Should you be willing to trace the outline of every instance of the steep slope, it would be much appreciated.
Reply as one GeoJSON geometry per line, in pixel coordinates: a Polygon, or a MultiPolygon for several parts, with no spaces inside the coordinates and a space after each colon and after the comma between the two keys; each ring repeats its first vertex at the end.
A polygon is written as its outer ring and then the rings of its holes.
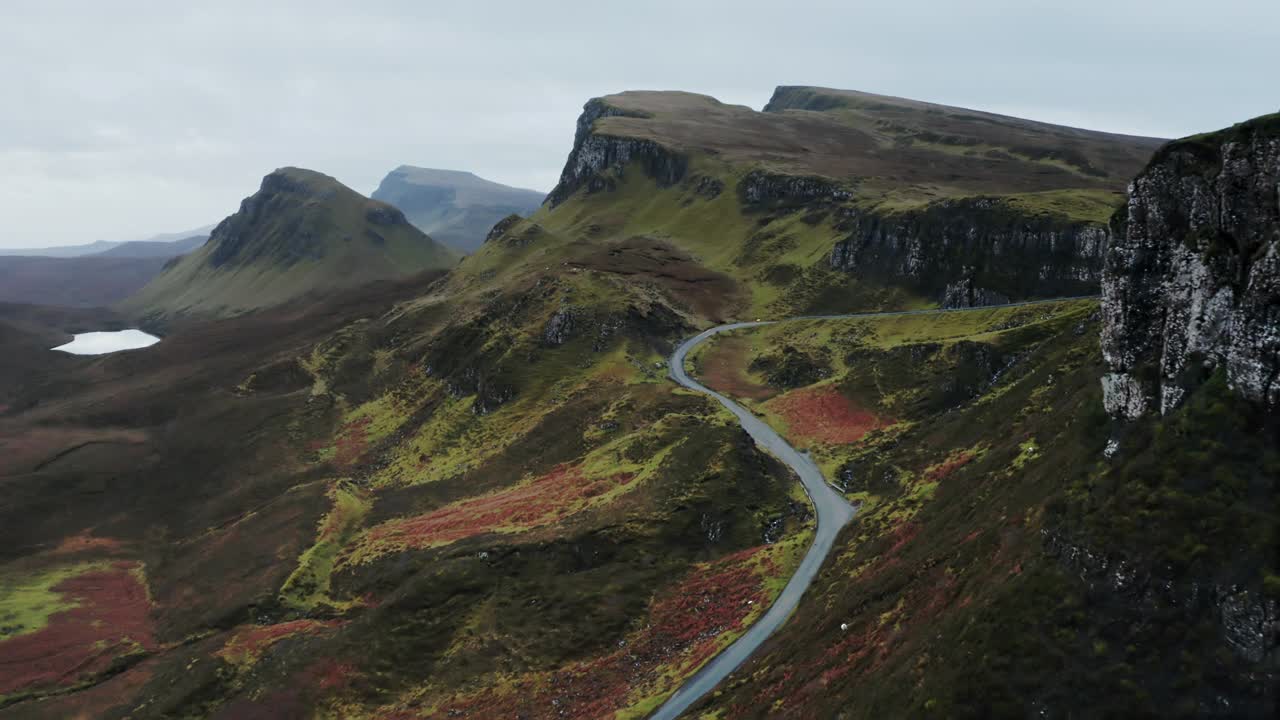
{"type": "Polygon", "coordinates": [[[114,257],[91,255],[78,257],[44,257],[0,256],[0,302],[86,307],[108,306],[128,298],[152,281],[163,269],[166,257],[114,257]]]}
{"type": "Polygon", "coordinates": [[[545,195],[540,192],[511,187],[481,178],[469,172],[423,168],[403,165],[388,174],[371,197],[399,208],[414,225],[435,239],[460,252],[473,253],[481,244],[495,223],[512,214],[529,215],[539,207],[545,195]]]}
{"type": "Polygon", "coordinates": [[[1117,214],[1118,237],[1108,256],[1108,275],[1104,287],[1109,324],[1102,345],[1112,372],[1106,378],[1106,403],[1112,414],[1132,419],[1152,411],[1167,413],[1217,368],[1223,368],[1228,384],[1247,398],[1275,408],[1280,402],[1280,204],[1276,203],[1280,178],[1280,115],[1267,115],[1223,131],[1180,140],[1167,146],[1134,181],[1127,209],[1117,214]]]}
{"type": "Polygon", "coordinates": [[[899,303],[876,289],[895,288],[924,302],[960,306],[1014,299],[1097,292],[1108,216],[1122,201],[1124,184],[1162,141],[1113,135],[851,92],[780,87],[765,113],[727,105],[705,96],[668,92],[627,92],[590,101],[579,121],[573,149],[540,223],[552,230],[603,239],[640,234],[664,238],[697,255],[709,268],[730,274],[753,295],[744,310],[763,314],[899,303]]]}
{"type": "Polygon", "coordinates": [[[725,338],[696,358],[707,381],[746,402],[797,442],[810,442],[814,457],[863,509],[829,570],[797,612],[793,625],[698,709],[715,717],[1273,717],[1278,706],[1280,600],[1280,419],[1266,383],[1280,368],[1270,341],[1280,330],[1279,270],[1271,263],[1280,234],[1275,205],[1280,128],[1272,116],[1171,144],[1137,177],[1107,260],[1104,300],[961,315],[795,323],[725,338]]]}
{"type": "Polygon", "coordinates": [[[101,257],[155,257],[168,258],[185,254],[202,246],[209,238],[209,234],[198,234],[174,240],[155,240],[126,242],[94,255],[101,257]]]}
{"type": "Polygon", "coordinates": [[[162,274],[120,306],[127,312],[153,319],[190,315],[226,316],[270,306],[310,293],[320,293],[433,269],[446,269],[456,264],[456,255],[410,225],[398,209],[361,196],[330,177],[308,170],[285,167],[266,176],[258,192],[242,201],[239,211],[217,225],[205,245],[173,262],[162,274]]]}

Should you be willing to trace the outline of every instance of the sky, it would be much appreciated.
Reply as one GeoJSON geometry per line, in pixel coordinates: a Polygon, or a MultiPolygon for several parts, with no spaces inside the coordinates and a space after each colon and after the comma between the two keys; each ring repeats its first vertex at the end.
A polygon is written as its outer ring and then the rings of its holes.
{"type": "Polygon", "coordinates": [[[0,117],[0,247],[36,247],[136,239],[208,225],[230,214],[273,168],[291,165],[320,170],[367,195],[392,168],[402,164],[468,170],[495,181],[546,191],[554,185],[571,145],[575,119],[588,98],[629,89],[680,89],[760,109],[776,85],[818,85],[882,93],[1102,130],[1169,137],[1211,130],[1280,108],[1274,73],[1280,66],[1280,3],[1273,0],[1071,0],[934,0],[807,2],[802,0],[490,1],[440,2],[436,0],[145,2],[125,0],[5,0],[0,9],[0,82],[6,98],[0,117]]]}

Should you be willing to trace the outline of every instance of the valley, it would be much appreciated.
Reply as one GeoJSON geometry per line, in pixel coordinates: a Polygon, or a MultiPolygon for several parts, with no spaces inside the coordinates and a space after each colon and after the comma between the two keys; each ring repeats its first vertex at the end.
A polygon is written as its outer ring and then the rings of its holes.
{"type": "Polygon", "coordinates": [[[476,177],[403,166],[369,199],[316,170],[277,169],[197,246],[110,309],[0,304],[0,717],[584,718],[1265,716],[1276,703],[1277,491],[1277,147],[1275,115],[1171,144],[854,91],[783,85],[760,111],[685,92],[626,92],[586,102],[556,186],[539,206],[476,177]],[[50,351],[81,333],[139,328],[164,337],[153,346],[90,357],[50,351]],[[468,230],[469,246],[422,231],[427,221],[468,230]],[[410,190],[429,212],[395,205],[410,190]]]}

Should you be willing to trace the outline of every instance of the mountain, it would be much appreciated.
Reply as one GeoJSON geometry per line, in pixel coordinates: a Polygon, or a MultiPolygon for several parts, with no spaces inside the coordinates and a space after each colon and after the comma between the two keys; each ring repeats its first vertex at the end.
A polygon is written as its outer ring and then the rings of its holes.
{"type": "MultiPolygon", "coordinates": [[[[1274,279],[1277,132],[1265,121],[1156,148],[1152,142],[1005,119],[995,138],[988,115],[877,100],[872,131],[824,104],[757,112],[686,94],[617,95],[588,104],[553,200],[529,217],[507,217],[456,268],[305,295],[234,317],[188,318],[147,350],[58,361],[56,372],[40,373],[44,340],[16,344],[30,380],[0,386],[0,659],[0,718],[85,716],[602,718],[648,716],[765,616],[795,572],[822,560],[793,614],[687,717],[1269,717],[1276,706],[1276,554],[1280,421],[1252,380],[1277,377],[1274,279]],[[760,317],[787,321],[729,329],[697,347],[685,365],[700,381],[741,404],[741,414],[670,380],[666,363],[677,345],[719,323],[760,317]],[[823,535],[795,468],[819,472],[857,515],[832,538],[823,535]],[[943,120],[1004,149],[1010,160],[917,138],[943,120]],[[1101,290],[1104,296],[942,312],[941,305],[1101,290]],[[743,417],[767,424],[788,444],[764,450],[743,430],[743,417]],[[1141,387],[1141,413],[1108,398],[1117,385],[1141,387]],[[927,311],[824,319],[793,315],[875,309],[927,311]],[[913,126],[910,143],[875,134],[913,126]],[[825,536],[830,554],[806,555],[825,536]]],[[[277,227],[326,202],[268,180],[230,227],[277,227]]],[[[291,255],[296,233],[244,244],[222,226],[197,254],[229,266],[291,255]]]]}
{"type": "Polygon", "coordinates": [[[135,241],[122,243],[95,255],[106,257],[154,257],[169,258],[184,254],[200,247],[206,242],[209,236],[205,234],[201,234],[174,240],[148,241],[135,241]]]}
{"type": "Polygon", "coordinates": [[[1107,235],[1106,219],[1123,200],[1124,187],[1162,141],[1068,128],[972,111],[854,92],[780,87],[764,112],[723,104],[707,96],[668,92],[629,92],[590,100],[579,120],[573,150],[547,205],[557,210],[540,223],[549,230],[606,238],[642,235],[661,237],[701,257],[707,265],[730,276],[750,295],[742,306],[746,314],[782,314],[895,302],[942,303],[949,306],[981,305],[1008,299],[1097,293],[1107,235]]]}
{"type": "MultiPolygon", "coordinates": [[[[97,241],[88,244],[42,248],[32,248],[18,249],[0,248],[0,256],[57,257],[76,257],[101,254],[108,252],[122,245],[133,245],[137,243],[168,243],[176,241],[185,241],[194,236],[206,236],[213,226],[207,226],[188,231],[175,233],[163,233],[137,241],[97,241]]],[[[175,251],[174,255],[182,253],[175,251]]]]}
{"type": "Polygon", "coordinates": [[[142,288],[162,271],[167,257],[119,257],[103,254],[73,257],[0,256],[0,302],[81,307],[98,307],[111,305],[127,298],[142,288]]]}
{"type": "Polygon", "coordinates": [[[266,175],[258,192],[242,201],[239,211],[217,225],[205,244],[166,267],[165,271],[120,306],[127,312],[154,319],[194,315],[233,315],[277,304],[305,295],[453,266],[457,255],[410,225],[400,211],[384,203],[361,196],[330,177],[305,169],[285,168],[266,175]]]}
{"type": "Polygon", "coordinates": [[[44,248],[0,248],[0,256],[56,257],[76,257],[101,253],[115,247],[122,243],[110,241],[96,241],[88,244],[65,246],[59,246],[44,248]]]}
{"type": "Polygon", "coordinates": [[[76,307],[104,307],[125,300],[140,290],[161,273],[169,259],[199,248],[208,236],[196,235],[187,238],[116,243],[100,243],[75,249],[95,248],[110,245],[108,249],[70,256],[32,255],[0,255],[0,302],[76,307]]]}
{"type": "Polygon", "coordinates": [[[495,223],[511,214],[528,215],[540,206],[545,196],[542,192],[511,187],[487,180],[468,172],[422,168],[404,165],[389,173],[371,197],[398,207],[416,227],[459,252],[468,253],[477,249],[495,223]]]}

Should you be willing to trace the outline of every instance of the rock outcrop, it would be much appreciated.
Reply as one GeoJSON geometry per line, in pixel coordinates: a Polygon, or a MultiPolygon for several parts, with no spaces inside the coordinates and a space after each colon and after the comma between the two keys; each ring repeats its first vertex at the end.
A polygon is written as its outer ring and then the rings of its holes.
{"type": "Polygon", "coordinates": [[[1097,292],[1109,232],[1099,225],[1047,214],[1031,215],[1014,210],[997,198],[973,198],[935,202],[921,209],[888,214],[842,208],[843,219],[836,227],[847,234],[834,246],[829,256],[830,267],[866,277],[901,282],[951,308],[998,304],[1012,299],[1085,295],[1097,292]]]}
{"type": "Polygon", "coordinates": [[[768,173],[757,170],[746,175],[740,183],[740,191],[743,201],[748,205],[771,204],[799,204],[818,201],[841,201],[851,199],[853,194],[848,188],[834,181],[825,178],[813,176],[797,176],[768,173]]]}
{"type": "Polygon", "coordinates": [[[1188,391],[1216,369],[1224,369],[1229,386],[1241,395],[1274,408],[1280,401],[1280,118],[1279,114],[1261,117],[1226,130],[1173,142],[1161,150],[1130,187],[1128,206],[1113,219],[1115,238],[1107,255],[1103,280],[1103,352],[1110,371],[1103,379],[1106,408],[1114,417],[1130,419],[1175,408],[1188,391]]]}
{"type": "Polygon", "coordinates": [[[627,164],[636,163],[663,188],[681,182],[688,169],[688,157],[653,140],[614,136],[597,132],[595,125],[598,120],[608,117],[645,117],[639,113],[628,111],[610,104],[598,97],[587,102],[577,122],[574,144],[557,185],[546,198],[545,205],[556,207],[581,187],[586,187],[589,193],[610,189],[615,181],[610,173],[620,173],[627,164]]]}

